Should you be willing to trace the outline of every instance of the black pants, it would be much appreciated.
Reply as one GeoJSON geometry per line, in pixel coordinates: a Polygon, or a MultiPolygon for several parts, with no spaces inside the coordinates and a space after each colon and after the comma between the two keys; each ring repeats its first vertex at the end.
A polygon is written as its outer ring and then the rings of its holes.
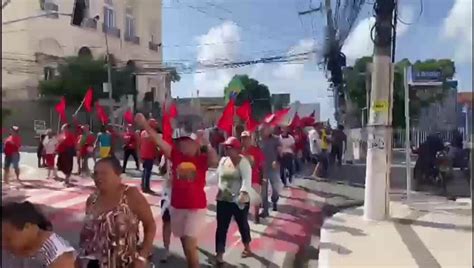
{"type": "Polygon", "coordinates": [[[128,148],[124,149],[123,169],[123,172],[125,172],[127,165],[129,157],[131,156],[133,157],[136,164],[136,168],[139,169],[139,162],[137,152],[135,149],[126,149],[128,148]]]}
{"type": "Polygon", "coordinates": [[[339,146],[333,145],[332,147],[331,154],[331,158],[333,162],[337,162],[338,165],[341,165],[342,163],[342,150],[341,146],[339,146]]]}
{"type": "Polygon", "coordinates": [[[146,190],[147,191],[151,189],[150,186],[150,181],[152,173],[153,166],[154,164],[154,160],[146,159],[144,159],[143,162],[143,169],[141,185],[142,186],[142,190],[146,190]]]}
{"type": "Polygon", "coordinates": [[[293,176],[294,172],[294,155],[290,153],[284,153],[282,157],[280,165],[280,174],[282,182],[286,187],[288,181],[291,183],[292,181],[293,176]],[[288,170],[288,180],[287,179],[285,170],[288,170]]]}
{"type": "Polygon", "coordinates": [[[242,241],[245,244],[249,244],[251,241],[250,231],[250,227],[248,222],[249,206],[248,202],[242,210],[235,203],[222,201],[217,201],[217,218],[216,241],[216,253],[225,253],[225,248],[228,229],[233,216],[238,226],[242,241]]]}

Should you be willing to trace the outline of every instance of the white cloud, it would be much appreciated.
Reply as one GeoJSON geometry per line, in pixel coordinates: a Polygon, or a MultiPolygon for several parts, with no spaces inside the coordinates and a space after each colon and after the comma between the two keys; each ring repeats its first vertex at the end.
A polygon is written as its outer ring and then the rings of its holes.
{"type": "MultiPolygon", "coordinates": [[[[292,80],[301,79],[305,68],[305,64],[299,63],[290,64],[288,63],[282,63],[273,71],[273,75],[279,78],[292,80]]],[[[287,55],[293,55],[313,51],[317,49],[317,45],[314,39],[304,39],[300,40],[298,44],[290,48],[287,55]]],[[[315,62],[315,57],[311,56],[309,62],[315,62]]],[[[316,54],[311,54],[312,56],[316,54]]]]}
{"type": "MultiPolygon", "coordinates": [[[[351,32],[346,40],[344,45],[341,51],[345,54],[349,64],[353,64],[355,60],[361,57],[368,56],[373,54],[374,45],[371,39],[370,33],[372,28],[375,23],[375,17],[368,17],[361,20],[351,32]]],[[[399,10],[399,16],[403,21],[408,23],[413,22],[415,15],[413,7],[408,5],[403,5],[399,10]]],[[[397,25],[397,37],[400,37],[407,33],[410,27],[408,24],[404,24],[399,22],[397,25]]]]}
{"type": "MultiPolygon", "coordinates": [[[[239,52],[240,28],[234,23],[229,21],[210,29],[207,34],[202,35],[197,38],[198,44],[200,45],[197,52],[197,60],[201,63],[210,63],[236,60],[239,52]]],[[[196,73],[194,76],[194,82],[196,89],[200,91],[200,96],[214,96],[223,94],[223,90],[235,73],[235,69],[222,69],[218,70],[206,70],[201,73],[196,73]]]]}
{"type": "Polygon", "coordinates": [[[472,63],[472,0],[456,0],[444,21],[441,33],[441,37],[455,43],[455,60],[459,63],[472,63]]]}

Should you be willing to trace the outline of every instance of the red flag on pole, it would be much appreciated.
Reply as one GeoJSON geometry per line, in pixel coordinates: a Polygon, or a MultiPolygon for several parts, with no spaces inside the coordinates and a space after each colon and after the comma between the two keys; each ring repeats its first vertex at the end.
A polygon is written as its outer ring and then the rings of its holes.
{"type": "Polygon", "coordinates": [[[315,122],[315,118],[310,116],[306,116],[308,117],[303,117],[301,120],[301,124],[306,127],[309,126],[310,126],[314,125],[315,122]]]}
{"type": "Polygon", "coordinates": [[[177,117],[178,115],[177,107],[175,102],[172,102],[172,103],[169,109],[169,117],[172,119],[177,117]]]}
{"type": "Polygon", "coordinates": [[[302,121],[299,116],[297,112],[296,112],[293,118],[291,123],[290,124],[290,128],[294,128],[298,127],[302,125],[302,121]]]}
{"type": "Polygon", "coordinates": [[[130,108],[124,113],[123,117],[125,122],[127,122],[129,124],[133,124],[134,118],[133,114],[130,108]]]}
{"type": "Polygon", "coordinates": [[[244,121],[248,121],[248,120],[251,116],[251,111],[252,111],[250,102],[249,101],[245,101],[243,104],[236,109],[236,115],[241,119],[244,121]]]}
{"type": "Polygon", "coordinates": [[[103,125],[105,125],[109,123],[109,119],[106,113],[104,108],[98,103],[100,102],[96,102],[96,112],[99,119],[103,125]]]}
{"type": "Polygon", "coordinates": [[[89,88],[86,93],[83,100],[83,104],[87,112],[92,112],[93,104],[93,89],[91,88],[89,88]]]}
{"type": "Polygon", "coordinates": [[[168,113],[164,113],[162,117],[162,126],[163,140],[164,140],[170,144],[172,144],[173,140],[172,138],[173,132],[172,126],[171,123],[171,118],[169,114],[168,113]]]}
{"type": "Polygon", "coordinates": [[[61,122],[65,123],[67,122],[66,111],[66,101],[65,97],[62,97],[60,101],[55,107],[56,112],[59,114],[61,122]]]}
{"type": "Polygon", "coordinates": [[[234,119],[234,113],[235,103],[234,99],[230,99],[225,108],[219,120],[218,119],[217,127],[222,130],[226,132],[229,136],[232,136],[233,127],[234,119]]]}
{"type": "Polygon", "coordinates": [[[264,118],[264,122],[273,126],[275,126],[280,125],[283,120],[286,116],[290,110],[290,108],[286,108],[281,110],[275,112],[275,113],[268,115],[264,118]]]}

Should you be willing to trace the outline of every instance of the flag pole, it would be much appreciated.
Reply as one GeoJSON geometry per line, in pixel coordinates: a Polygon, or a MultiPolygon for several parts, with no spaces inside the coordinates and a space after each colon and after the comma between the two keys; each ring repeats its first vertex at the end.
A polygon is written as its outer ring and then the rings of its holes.
{"type": "Polygon", "coordinates": [[[76,116],[82,107],[84,103],[85,99],[84,97],[80,105],[73,115],[74,116],[76,116]]]}

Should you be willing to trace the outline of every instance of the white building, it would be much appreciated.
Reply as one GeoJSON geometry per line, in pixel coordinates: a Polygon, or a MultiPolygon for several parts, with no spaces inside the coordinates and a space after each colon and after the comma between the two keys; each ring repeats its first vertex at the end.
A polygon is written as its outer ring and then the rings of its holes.
{"type": "MultiPolygon", "coordinates": [[[[161,0],[77,0],[86,7],[85,11],[86,17],[81,27],[71,25],[71,16],[63,15],[52,15],[24,20],[12,23],[7,22],[51,12],[57,12],[67,14],[73,13],[75,0],[12,0],[2,11],[2,78],[2,101],[36,100],[39,96],[38,82],[53,75],[58,61],[65,57],[77,55],[81,53],[91,53],[93,57],[98,57],[106,54],[105,34],[107,34],[110,52],[117,61],[121,62],[145,60],[156,62],[161,62],[162,58],[161,40],[162,32],[161,0]],[[93,18],[99,15],[99,20],[93,18]]],[[[169,84],[166,80],[164,74],[150,73],[137,77],[138,101],[142,100],[146,92],[152,92],[155,101],[163,101],[165,96],[169,95],[169,84]]]]}

